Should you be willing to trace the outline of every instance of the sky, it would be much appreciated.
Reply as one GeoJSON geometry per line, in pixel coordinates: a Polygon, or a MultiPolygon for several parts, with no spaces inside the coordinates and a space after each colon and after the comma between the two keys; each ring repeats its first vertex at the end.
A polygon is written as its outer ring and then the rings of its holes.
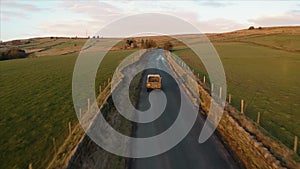
{"type": "Polygon", "coordinates": [[[59,0],[46,0],[42,1],[34,0],[0,0],[1,17],[0,28],[0,40],[5,41],[16,39],[22,39],[35,37],[64,36],[76,36],[81,37],[93,35],[106,25],[114,21],[127,16],[143,13],[160,13],[175,16],[187,21],[195,26],[203,33],[212,33],[227,32],[241,29],[245,29],[251,26],[260,27],[279,26],[300,26],[300,1],[295,0],[293,1],[273,1],[269,0],[265,1],[257,0],[252,1],[238,0],[229,1],[225,0],[219,1],[124,1],[117,0],[113,1],[99,1],[95,0],[91,1],[59,0]]]}

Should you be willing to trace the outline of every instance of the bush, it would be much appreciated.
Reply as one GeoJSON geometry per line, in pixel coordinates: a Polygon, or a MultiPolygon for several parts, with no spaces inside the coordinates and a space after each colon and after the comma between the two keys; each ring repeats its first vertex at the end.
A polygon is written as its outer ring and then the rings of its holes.
{"type": "Polygon", "coordinates": [[[173,44],[169,41],[167,41],[164,45],[164,50],[166,50],[171,51],[173,47],[173,44]]]}
{"type": "Polygon", "coordinates": [[[15,40],[11,41],[11,44],[14,45],[20,45],[24,44],[20,41],[22,40],[15,40]]]}
{"type": "Polygon", "coordinates": [[[27,56],[26,52],[18,47],[10,47],[12,48],[2,49],[0,52],[0,60],[6,60],[13,59],[22,58],[26,58],[27,56]]]}
{"type": "Polygon", "coordinates": [[[146,39],[145,43],[143,48],[153,48],[157,47],[157,43],[154,41],[150,39],[151,40],[146,39]]]}
{"type": "Polygon", "coordinates": [[[252,30],[255,29],[254,26],[250,26],[248,29],[248,30],[252,30]]]}

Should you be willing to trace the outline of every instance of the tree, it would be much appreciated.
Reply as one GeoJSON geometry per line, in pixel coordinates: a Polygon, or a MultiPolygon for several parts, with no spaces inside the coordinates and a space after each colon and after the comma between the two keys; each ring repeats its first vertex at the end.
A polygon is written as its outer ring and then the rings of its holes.
{"type": "Polygon", "coordinates": [[[2,50],[1,49],[0,56],[0,60],[6,60],[19,58],[23,58],[27,57],[27,55],[24,50],[23,50],[18,47],[13,47],[9,48],[6,49],[2,50]]]}
{"type": "Polygon", "coordinates": [[[141,43],[141,48],[144,48],[145,44],[144,40],[142,38],[141,43]]]}
{"type": "Polygon", "coordinates": [[[173,45],[170,41],[167,41],[164,45],[164,50],[171,51],[172,51],[173,45]]]}
{"type": "Polygon", "coordinates": [[[252,30],[255,29],[254,26],[250,26],[248,29],[248,30],[252,30]]]}
{"type": "Polygon", "coordinates": [[[128,39],[127,38],[126,43],[128,46],[131,46],[132,40],[128,39]]]}
{"type": "Polygon", "coordinates": [[[144,48],[148,48],[148,43],[149,45],[148,39],[145,40],[144,48]]]}
{"type": "Polygon", "coordinates": [[[154,41],[150,39],[151,40],[146,39],[145,43],[144,48],[152,48],[157,47],[157,43],[154,41]]]}
{"type": "Polygon", "coordinates": [[[132,44],[133,49],[134,48],[137,48],[138,46],[136,41],[134,40],[132,44]]]}
{"type": "Polygon", "coordinates": [[[147,48],[153,48],[157,47],[157,43],[153,40],[150,40],[149,43],[149,47],[147,48]]]}

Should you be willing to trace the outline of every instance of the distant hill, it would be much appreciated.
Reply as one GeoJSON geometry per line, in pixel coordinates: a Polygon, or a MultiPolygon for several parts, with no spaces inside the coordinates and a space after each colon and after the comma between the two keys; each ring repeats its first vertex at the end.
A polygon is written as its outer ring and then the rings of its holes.
{"type": "MultiPolygon", "coordinates": [[[[300,44],[300,26],[288,26],[284,27],[265,27],[250,29],[252,30],[247,29],[239,30],[231,32],[219,33],[212,33],[206,34],[209,39],[214,43],[221,42],[237,42],[250,43],[283,50],[290,51],[300,51],[300,48],[294,45],[300,44]]],[[[17,47],[19,51],[20,57],[24,57],[22,50],[26,53],[26,56],[31,57],[38,57],[58,55],[63,55],[75,53],[79,53],[84,44],[89,39],[87,38],[67,37],[47,37],[43,38],[35,38],[19,40],[15,40],[6,42],[2,42],[0,46],[0,50],[9,49],[7,48],[17,47]]],[[[134,37],[133,39],[137,42],[137,46],[142,46],[141,42],[146,39],[155,41],[158,47],[163,47],[166,42],[170,41],[174,46],[183,46],[184,44],[173,38],[168,36],[146,36],[142,37],[134,37]]],[[[124,44],[126,44],[126,39],[125,39],[118,44],[110,50],[124,50],[124,44]]],[[[186,36],[192,39],[197,36],[191,35],[175,35],[178,36],[186,36]]],[[[111,46],[103,46],[103,49],[107,49],[111,46]]],[[[101,38],[96,38],[93,40],[97,41],[101,40],[101,38]]],[[[19,57],[8,57],[11,59],[19,57]]],[[[104,38],[106,40],[110,39],[104,38]]]]}
{"type": "Polygon", "coordinates": [[[280,27],[254,27],[254,29],[249,29],[250,27],[247,29],[238,30],[230,32],[220,33],[213,33],[207,34],[208,37],[212,39],[218,39],[222,37],[228,37],[226,38],[233,37],[240,37],[249,36],[262,35],[281,34],[300,34],[300,26],[285,26],[280,27]]]}

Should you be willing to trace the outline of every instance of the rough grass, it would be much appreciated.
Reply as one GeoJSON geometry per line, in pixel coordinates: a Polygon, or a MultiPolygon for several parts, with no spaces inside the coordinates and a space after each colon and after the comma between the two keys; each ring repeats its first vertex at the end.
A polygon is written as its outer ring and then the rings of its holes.
{"type": "MultiPolygon", "coordinates": [[[[267,130],[271,135],[278,139],[290,148],[293,148],[294,136],[297,135],[300,137],[300,106],[299,102],[300,98],[300,81],[299,77],[300,67],[300,52],[290,52],[257,45],[244,43],[231,42],[229,43],[214,43],[214,45],[219,54],[225,70],[226,74],[228,89],[228,93],[232,94],[232,103],[236,108],[240,109],[240,100],[245,98],[246,104],[246,115],[256,121],[257,112],[262,112],[261,122],[261,126],[267,130]]],[[[182,47],[174,52],[184,60],[194,69],[196,73],[200,72],[201,76],[207,73],[200,60],[197,59],[192,51],[182,47]]],[[[263,41],[263,43],[269,43],[269,41],[263,41]]],[[[300,149],[298,146],[298,153],[300,149]]]]}
{"type": "Polygon", "coordinates": [[[280,49],[288,51],[296,51],[300,52],[300,34],[274,34],[270,35],[263,35],[241,38],[236,39],[245,42],[256,43],[254,44],[261,45],[273,48],[280,49]]]}
{"type": "MultiPolygon", "coordinates": [[[[0,143],[0,168],[28,168],[29,163],[32,163],[33,168],[45,168],[53,157],[54,153],[52,138],[56,138],[56,145],[61,146],[68,133],[68,124],[69,120],[73,124],[77,123],[76,117],[72,102],[72,81],[73,69],[77,56],[74,55],[54,56],[35,58],[20,59],[0,62],[1,83],[0,90],[1,90],[0,97],[1,106],[0,121],[1,138],[0,143]]],[[[122,59],[134,51],[126,50],[128,51],[113,51],[109,53],[102,62],[105,67],[100,68],[96,81],[96,86],[100,85],[107,81],[107,78],[111,76],[115,68],[122,59]]]]}
{"type": "MultiPolygon", "coordinates": [[[[58,55],[64,55],[74,53],[79,53],[85,43],[86,43],[87,39],[81,38],[76,39],[66,38],[50,39],[52,38],[35,38],[37,39],[33,39],[23,40],[21,45],[16,45],[27,52],[25,53],[30,53],[30,57],[40,57],[58,55]]],[[[116,42],[116,39],[112,40],[113,39],[89,39],[92,41],[96,41],[94,42],[106,40],[104,41],[108,42],[105,44],[101,43],[102,47],[98,46],[98,49],[109,50],[112,44],[116,42]]],[[[116,46],[111,49],[114,50],[118,50],[120,49],[120,45],[121,43],[114,45],[116,46]]]]}

